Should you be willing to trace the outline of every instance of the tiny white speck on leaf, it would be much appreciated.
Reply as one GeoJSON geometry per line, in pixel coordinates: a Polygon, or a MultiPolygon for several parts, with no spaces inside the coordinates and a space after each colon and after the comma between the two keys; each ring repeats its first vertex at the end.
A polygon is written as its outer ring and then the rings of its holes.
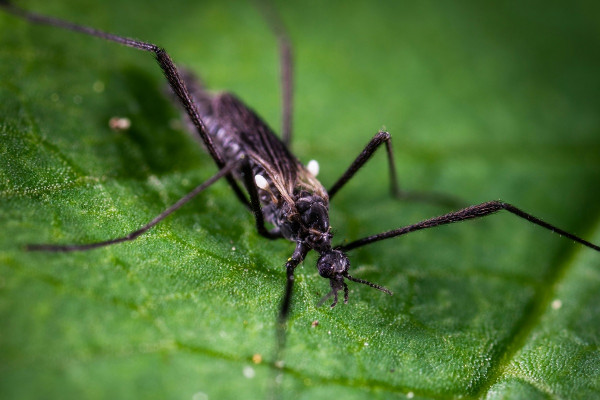
{"type": "Polygon", "coordinates": [[[194,394],[193,393],[192,400],[208,400],[209,398],[207,394],[203,392],[198,392],[194,394]]]}
{"type": "Polygon", "coordinates": [[[112,130],[117,131],[123,131],[128,130],[131,126],[131,121],[129,118],[123,117],[112,117],[109,121],[109,126],[112,130]]]}
{"type": "Polygon", "coordinates": [[[562,306],[562,301],[560,299],[556,299],[552,301],[551,305],[552,309],[557,310],[561,308],[562,306]]]}
{"type": "Polygon", "coordinates": [[[95,91],[93,92],[99,93],[103,92],[105,88],[105,86],[103,82],[99,80],[98,80],[94,82],[92,88],[95,91]]]}
{"type": "Polygon", "coordinates": [[[408,399],[412,399],[414,397],[414,393],[412,392],[408,392],[406,395],[406,396],[408,399]]]}
{"type": "Polygon", "coordinates": [[[252,367],[248,366],[247,366],[243,368],[243,374],[245,378],[251,379],[255,377],[255,371],[252,367]]]}

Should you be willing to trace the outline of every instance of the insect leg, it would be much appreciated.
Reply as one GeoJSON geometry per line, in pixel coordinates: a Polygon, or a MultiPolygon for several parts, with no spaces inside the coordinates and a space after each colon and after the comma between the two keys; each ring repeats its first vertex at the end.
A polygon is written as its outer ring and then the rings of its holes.
{"type": "Polygon", "coordinates": [[[254,179],[251,166],[247,159],[243,161],[242,168],[244,183],[250,196],[250,203],[255,219],[258,233],[264,237],[270,239],[277,239],[283,237],[278,233],[267,230],[265,226],[264,216],[260,205],[257,188],[254,179]]]}
{"type": "Polygon", "coordinates": [[[261,10],[265,19],[278,41],[280,56],[280,66],[282,98],[282,140],[288,149],[291,147],[293,108],[293,49],[286,30],[280,16],[271,4],[266,1],[261,1],[257,0],[256,3],[261,10]]]}
{"type": "Polygon", "coordinates": [[[391,136],[388,132],[380,131],[372,138],[363,150],[333,186],[328,190],[329,198],[332,199],[335,195],[358,171],[372,156],[381,144],[385,143],[387,150],[390,179],[390,192],[395,196],[399,191],[399,187],[397,179],[397,175],[391,146],[391,136]]]}
{"type": "Polygon", "coordinates": [[[390,182],[390,192],[393,197],[405,200],[429,202],[439,204],[450,207],[459,207],[463,205],[463,202],[453,196],[439,193],[404,191],[400,189],[395,164],[391,141],[391,136],[388,132],[380,131],[373,137],[358,156],[333,186],[328,191],[330,199],[357,173],[372,156],[377,149],[383,144],[385,144],[389,170],[390,182]]]}
{"type": "MultiPolygon", "coordinates": [[[[221,169],[225,166],[225,162],[216,150],[210,137],[201,119],[177,68],[165,50],[154,44],[112,34],[96,29],[76,24],[56,18],[37,14],[20,8],[12,4],[7,0],[0,0],[0,7],[13,14],[34,23],[53,26],[100,38],[105,40],[112,41],[130,47],[154,53],[155,58],[173,91],[177,96],[197,130],[209,153],[217,165],[221,169]]],[[[225,177],[239,199],[244,205],[249,206],[249,201],[230,174],[225,177]]]]}
{"type": "Polygon", "coordinates": [[[286,286],[283,299],[282,299],[280,311],[278,319],[280,324],[285,324],[289,316],[293,289],[294,279],[294,273],[295,269],[299,264],[303,260],[292,258],[286,263],[286,286]]]}
{"type": "MultiPolygon", "coordinates": [[[[304,259],[309,250],[304,244],[298,243],[293,254],[286,263],[286,285],[283,298],[281,304],[276,326],[276,339],[277,339],[274,357],[275,365],[280,369],[280,363],[283,358],[283,352],[285,348],[287,322],[291,308],[291,304],[294,282],[294,273],[295,269],[304,259]]],[[[274,386],[280,386],[276,382],[274,386]]],[[[276,391],[278,388],[272,388],[276,391]]]]}
{"type": "Polygon", "coordinates": [[[600,246],[591,243],[575,235],[561,229],[527,213],[512,205],[501,201],[489,201],[440,216],[422,221],[417,223],[389,231],[370,236],[342,245],[335,247],[339,250],[346,251],[372,243],[402,235],[412,232],[447,224],[488,216],[502,210],[505,210],[526,220],[586,246],[596,251],[600,251],[600,246]]]}
{"type": "Polygon", "coordinates": [[[172,213],[180,208],[204,190],[239,166],[239,162],[235,162],[227,165],[213,176],[194,189],[171,206],[157,216],[148,223],[137,230],[130,233],[124,236],[99,242],[77,245],[78,244],[68,245],[36,244],[31,244],[26,246],[26,250],[31,251],[50,251],[59,252],[82,251],[128,241],[132,241],[153,227],[172,213]]]}

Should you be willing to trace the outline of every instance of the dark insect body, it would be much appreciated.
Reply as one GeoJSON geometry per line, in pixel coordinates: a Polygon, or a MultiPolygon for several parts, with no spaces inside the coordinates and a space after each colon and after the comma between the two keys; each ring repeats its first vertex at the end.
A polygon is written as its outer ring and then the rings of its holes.
{"type": "Polygon", "coordinates": [[[7,0],[0,0],[0,8],[35,23],[51,25],[108,40],[153,53],[176,98],[185,111],[190,126],[196,132],[219,169],[217,173],[143,227],[125,236],[100,242],[80,245],[61,245],[43,244],[29,245],[28,250],[47,251],[81,251],[132,240],[145,232],[218,180],[225,178],[240,201],[253,212],[258,233],[269,239],[285,238],[295,243],[296,247],[286,264],[286,285],[279,314],[280,339],[290,310],[295,269],[312,249],[320,254],[317,264],[319,274],[330,281],[330,292],[323,300],[334,296],[332,307],[338,303],[338,292],[343,291],[344,301],[348,302],[348,286],[345,280],[361,283],[389,294],[389,290],[349,274],[350,265],[346,252],[359,247],[419,230],[482,217],[504,210],[598,251],[600,247],[543,221],[508,203],[493,201],[471,206],[414,224],[380,233],[337,246],[331,245],[332,235],[329,220],[329,202],[335,195],[370,158],[381,145],[385,145],[389,167],[391,192],[395,197],[429,201],[449,205],[456,205],[455,199],[449,196],[400,191],[397,182],[390,137],[387,132],[378,132],[332,187],[327,191],[316,178],[314,169],[304,166],[288,149],[291,137],[292,100],[291,95],[292,68],[291,46],[278,19],[271,10],[266,10],[267,19],[279,40],[282,55],[283,129],[281,141],[253,111],[231,94],[209,94],[190,73],[178,70],[164,49],[152,44],[114,35],[68,22],[31,13],[12,5],[7,0]],[[274,228],[268,231],[264,222],[272,224],[274,228]]]}
{"type": "MultiPolygon", "coordinates": [[[[333,249],[331,243],[332,235],[329,220],[329,194],[314,175],[288,150],[286,146],[257,115],[232,94],[226,93],[212,95],[205,91],[190,73],[184,73],[183,77],[189,89],[201,119],[217,151],[229,163],[242,162],[239,168],[233,168],[233,175],[240,182],[248,181],[246,186],[251,193],[255,187],[260,205],[257,220],[261,218],[273,225],[274,229],[267,231],[261,222],[258,229],[265,236],[272,239],[284,238],[298,244],[289,264],[299,265],[310,250],[316,250],[321,256],[317,264],[319,272],[323,277],[329,278],[334,299],[333,307],[337,302],[339,290],[344,290],[344,300],[348,300],[348,287],[343,278],[369,285],[390,294],[389,290],[368,282],[355,278],[348,274],[349,260],[341,250],[333,249]]],[[[388,133],[381,133],[380,136],[389,137],[388,133]]]]}

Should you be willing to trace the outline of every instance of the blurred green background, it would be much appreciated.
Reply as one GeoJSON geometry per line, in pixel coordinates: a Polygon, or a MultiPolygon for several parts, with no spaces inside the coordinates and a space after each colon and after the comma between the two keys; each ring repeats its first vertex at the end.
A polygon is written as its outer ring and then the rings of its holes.
{"type": "MultiPolygon", "coordinates": [[[[215,171],[212,161],[180,127],[178,110],[164,97],[164,79],[148,54],[57,29],[33,26],[0,12],[0,388],[1,398],[47,398],[264,399],[273,376],[274,323],[285,280],[283,266],[294,245],[263,240],[255,231],[251,217],[222,182],[137,241],[79,254],[23,253],[22,244],[87,242],[116,236],[139,227],[215,171]],[[112,116],[130,117],[132,129],[116,134],[106,125],[112,116]]],[[[296,49],[294,151],[301,160],[319,159],[323,184],[331,185],[379,128],[391,131],[403,188],[453,193],[473,204],[500,198],[598,243],[600,160],[600,7],[597,2],[441,2],[345,2],[293,1],[276,3],[296,49]]],[[[421,232],[351,252],[353,275],[387,286],[395,293],[390,297],[361,285],[351,285],[350,302],[332,309],[315,306],[329,286],[315,271],[313,254],[299,270],[285,356],[284,399],[449,398],[592,398],[600,395],[600,294],[600,255],[505,214],[483,220],[421,232]]],[[[25,8],[162,45],[177,62],[199,73],[211,89],[234,91],[279,131],[280,109],[276,40],[251,2],[127,1],[47,2],[19,1],[25,8]]],[[[386,159],[379,153],[332,202],[331,218],[338,240],[359,238],[449,211],[443,207],[394,201],[388,197],[386,159]]]]}

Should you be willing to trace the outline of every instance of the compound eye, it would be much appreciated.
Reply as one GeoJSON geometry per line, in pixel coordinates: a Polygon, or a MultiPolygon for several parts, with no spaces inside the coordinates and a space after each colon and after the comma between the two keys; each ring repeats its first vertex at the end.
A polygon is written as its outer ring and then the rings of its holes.
{"type": "Polygon", "coordinates": [[[341,251],[337,250],[332,250],[328,252],[323,254],[322,254],[318,261],[317,266],[319,273],[322,277],[329,278],[336,278],[347,273],[349,266],[349,262],[347,258],[341,251]]]}
{"type": "Polygon", "coordinates": [[[325,278],[329,278],[333,277],[335,269],[332,263],[329,262],[325,260],[324,261],[322,256],[318,261],[317,265],[318,271],[321,276],[325,278]]]}

